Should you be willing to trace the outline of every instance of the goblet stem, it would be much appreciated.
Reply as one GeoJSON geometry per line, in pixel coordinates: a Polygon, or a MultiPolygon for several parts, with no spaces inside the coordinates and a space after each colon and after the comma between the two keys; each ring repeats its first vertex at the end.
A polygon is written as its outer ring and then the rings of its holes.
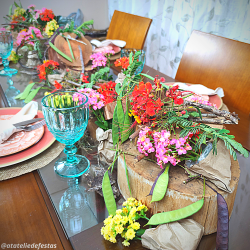
{"type": "Polygon", "coordinates": [[[2,58],[2,62],[5,70],[8,69],[9,69],[9,62],[6,58],[2,58]]]}
{"type": "Polygon", "coordinates": [[[77,149],[75,145],[74,144],[72,145],[65,145],[64,153],[67,155],[67,163],[76,163],[77,161],[77,157],[76,159],[75,155],[77,151],[77,149]]]}

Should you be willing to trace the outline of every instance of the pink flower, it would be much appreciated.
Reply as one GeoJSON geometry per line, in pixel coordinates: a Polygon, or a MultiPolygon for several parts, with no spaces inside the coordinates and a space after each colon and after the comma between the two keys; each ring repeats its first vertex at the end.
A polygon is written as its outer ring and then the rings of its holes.
{"type": "Polygon", "coordinates": [[[192,147],[188,144],[186,144],[185,149],[185,150],[189,151],[187,150],[192,150],[192,147]]]}
{"type": "Polygon", "coordinates": [[[29,9],[33,8],[34,10],[35,6],[34,4],[30,4],[32,5],[28,6],[28,10],[29,9]]]}
{"type": "Polygon", "coordinates": [[[186,154],[188,152],[182,147],[177,150],[177,151],[179,155],[186,154]]]}

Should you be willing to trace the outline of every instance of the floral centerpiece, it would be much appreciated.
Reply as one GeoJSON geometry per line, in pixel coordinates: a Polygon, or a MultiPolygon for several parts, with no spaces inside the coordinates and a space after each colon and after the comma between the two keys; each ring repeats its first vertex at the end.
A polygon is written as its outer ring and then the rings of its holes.
{"type": "MultiPolygon", "coordinates": [[[[116,152],[114,161],[122,154],[127,154],[123,150],[121,144],[126,141],[129,137],[132,139],[138,136],[137,145],[138,154],[137,159],[139,160],[153,154],[157,163],[162,169],[155,181],[150,192],[152,196],[151,202],[157,202],[163,199],[166,193],[168,184],[169,168],[179,166],[186,169],[190,179],[199,178],[204,179],[204,191],[205,193],[205,179],[200,175],[191,175],[182,163],[187,160],[196,161],[201,155],[208,140],[211,141],[213,154],[217,154],[217,144],[218,140],[222,140],[235,161],[237,159],[236,150],[248,158],[248,152],[242,146],[242,145],[234,140],[234,136],[229,134],[229,130],[216,128],[207,124],[216,122],[218,124],[238,124],[238,116],[227,111],[218,110],[213,104],[191,92],[181,90],[178,85],[171,87],[166,85],[163,78],[158,79],[158,75],[154,78],[145,74],[134,75],[135,69],[139,63],[135,54],[134,59],[131,54],[129,58],[122,58],[116,61],[114,65],[122,67],[125,78],[123,83],[108,87],[113,101],[116,98],[117,103],[114,111],[112,124],[113,142],[116,147],[116,152]],[[126,110],[122,106],[122,100],[126,100],[126,110]],[[137,125],[142,125],[134,133],[132,132],[137,125]],[[206,117],[223,117],[223,119],[212,119],[206,117]],[[144,80],[146,78],[150,79],[153,84],[144,80]],[[203,117],[206,123],[203,123],[203,117]]],[[[156,225],[182,219],[187,217],[199,211],[202,207],[204,203],[204,193],[203,198],[186,207],[174,211],[159,213],[152,216],[148,221],[148,225],[156,225]]],[[[108,174],[104,174],[102,188],[106,205],[110,215],[109,219],[110,223],[106,223],[102,231],[104,238],[115,243],[116,241],[114,237],[119,234],[115,229],[112,233],[112,238],[108,237],[106,233],[110,225],[118,226],[111,219],[115,217],[116,205],[114,199],[111,199],[112,193],[109,182],[108,174]]],[[[128,187],[131,193],[129,181],[129,174],[125,162],[124,164],[128,187]]],[[[110,167],[113,168],[113,162],[110,167]]],[[[217,206],[221,206],[220,202],[217,206]]]]}

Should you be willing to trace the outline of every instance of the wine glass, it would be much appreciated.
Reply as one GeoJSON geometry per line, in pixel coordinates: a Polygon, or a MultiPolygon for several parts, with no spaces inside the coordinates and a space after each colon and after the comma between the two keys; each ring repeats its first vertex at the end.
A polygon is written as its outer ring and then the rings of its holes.
{"type": "Polygon", "coordinates": [[[49,130],[59,142],[65,144],[65,148],[64,151],[67,157],[63,157],[57,160],[54,167],[55,172],[60,176],[68,178],[72,178],[80,176],[86,172],[89,168],[90,164],[88,159],[84,156],[80,155],[76,155],[77,149],[74,143],[78,141],[83,135],[88,123],[89,116],[89,112],[88,97],[84,94],[74,91],[63,91],[50,94],[44,97],[41,102],[44,116],[47,126],[49,130]]]}
{"type": "Polygon", "coordinates": [[[12,36],[10,31],[2,30],[0,32],[0,57],[2,57],[2,62],[4,66],[4,69],[0,71],[0,75],[5,76],[9,76],[17,73],[19,71],[16,69],[9,68],[9,61],[6,59],[10,56],[13,46],[13,41],[12,36]]]}

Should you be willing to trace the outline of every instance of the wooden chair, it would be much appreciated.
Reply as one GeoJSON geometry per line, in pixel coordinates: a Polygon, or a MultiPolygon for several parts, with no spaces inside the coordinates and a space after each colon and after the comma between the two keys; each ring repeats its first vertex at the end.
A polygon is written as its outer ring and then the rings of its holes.
{"type": "Polygon", "coordinates": [[[250,44],[245,43],[194,30],[191,35],[187,44],[178,69],[175,79],[182,82],[191,83],[197,83],[202,84],[210,88],[215,89],[218,87],[222,87],[226,96],[222,98],[226,105],[227,104],[243,112],[248,115],[250,111],[250,67],[249,63],[250,57],[250,44]]]}
{"type": "Polygon", "coordinates": [[[143,46],[150,26],[152,21],[152,19],[147,18],[122,12],[115,10],[108,31],[107,35],[107,39],[116,39],[126,41],[126,45],[125,48],[143,49],[143,46]]]}

